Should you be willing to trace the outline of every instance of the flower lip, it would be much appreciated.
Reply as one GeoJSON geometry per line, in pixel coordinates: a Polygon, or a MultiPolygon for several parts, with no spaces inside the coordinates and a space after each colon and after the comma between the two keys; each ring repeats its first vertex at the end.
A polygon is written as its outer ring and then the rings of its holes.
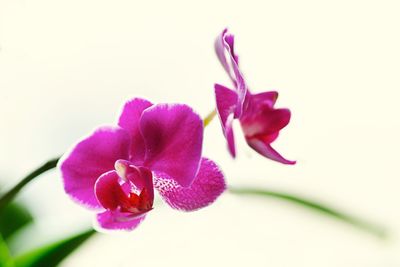
{"type": "Polygon", "coordinates": [[[127,183],[130,183],[131,187],[135,190],[137,194],[141,194],[145,189],[147,196],[148,194],[150,198],[154,198],[153,190],[149,190],[152,188],[152,171],[147,168],[143,166],[136,166],[129,161],[120,159],[115,162],[114,167],[115,165],[115,170],[121,180],[127,183]]]}
{"type": "Polygon", "coordinates": [[[133,220],[134,219],[136,219],[144,217],[149,211],[153,209],[153,208],[150,209],[142,212],[134,213],[136,214],[129,212],[122,212],[114,213],[115,221],[118,222],[129,222],[133,220]]]}
{"type": "Polygon", "coordinates": [[[107,210],[119,213],[119,217],[133,218],[148,212],[153,206],[154,197],[152,177],[151,172],[148,172],[146,168],[141,167],[137,167],[124,160],[118,160],[115,164],[117,170],[107,172],[100,176],[95,185],[95,194],[100,204],[107,210]]]}
{"type": "Polygon", "coordinates": [[[268,106],[260,107],[258,110],[252,108],[252,112],[247,112],[240,120],[243,131],[247,139],[248,138],[276,134],[289,123],[291,115],[290,111],[287,109],[275,109],[268,106]]]}

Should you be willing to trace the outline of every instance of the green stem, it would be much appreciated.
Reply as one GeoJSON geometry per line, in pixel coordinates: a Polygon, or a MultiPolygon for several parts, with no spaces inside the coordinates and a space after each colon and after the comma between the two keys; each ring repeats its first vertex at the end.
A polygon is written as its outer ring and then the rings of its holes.
{"type": "Polygon", "coordinates": [[[47,171],[52,169],[56,167],[58,162],[59,158],[55,158],[50,160],[29,174],[24,178],[16,185],[6,193],[0,197],[0,210],[1,210],[11,202],[14,198],[24,187],[26,185],[36,177],[47,171]]]}
{"type": "Polygon", "coordinates": [[[239,195],[245,195],[265,197],[269,197],[291,202],[291,203],[305,207],[321,213],[349,224],[359,229],[367,232],[374,235],[379,238],[384,239],[387,237],[387,231],[383,227],[348,214],[326,205],[309,199],[294,195],[290,193],[259,189],[251,188],[228,188],[229,192],[239,195]]]}
{"type": "Polygon", "coordinates": [[[215,109],[207,115],[204,119],[203,122],[204,120],[204,127],[205,127],[213,120],[217,113],[215,109]]]}

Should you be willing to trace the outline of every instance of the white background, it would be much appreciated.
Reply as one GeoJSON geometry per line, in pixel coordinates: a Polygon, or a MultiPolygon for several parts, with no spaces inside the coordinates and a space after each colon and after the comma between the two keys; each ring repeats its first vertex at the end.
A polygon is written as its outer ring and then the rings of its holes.
{"type": "MultiPolygon", "coordinates": [[[[241,67],[253,92],[276,89],[280,92],[278,106],[291,108],[293,115],[291,124],[283,130],[274,146],[287,157],[298,160],[297,166],[285,166],[264,159],[247,147],[237,126],[238,158],[233,161],[228,155],[218,122],[214,121],[206,131],[204,154],[218,162],[224,171],[230,185],[250,185],[287,191],[314,198],[387,226],[391,232],[391,240],[382,241],[344,224],[277,200],[240,197],[226,194],[213,206],[195,213],[180,213],[164,205],[153,211],[136,231],[126,234],[96,236],[65,262],[63,266],[346,266],[386,267],[400,266],[400,207],[399,183],[400,87],[400,7],[398,1],[176,1],[92,1],[0,0],[0,183],[9,188],[25,174],[49,158],[61,154],[78,139],[99,125],[115,123],[118,112],[125,101],[134,96],[146,97],[155,102],[183,102],[192,105],[203,117],[214,107],[213,83],[230,84],[213,51],[213,40],[226,25],[235,34],[241,67]]],[[[59,173],[55,170],[32,183],[19,198],[27,202],[38,219],[33,227],[25,232],[32,237],[14,249],[22,251],[89,226],[92,214],[71,201],[63,192],[59,173]]]]}

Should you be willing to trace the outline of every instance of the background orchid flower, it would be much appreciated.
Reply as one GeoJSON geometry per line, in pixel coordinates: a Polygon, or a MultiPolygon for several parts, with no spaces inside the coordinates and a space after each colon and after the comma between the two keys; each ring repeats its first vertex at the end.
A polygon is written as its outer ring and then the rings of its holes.
{"type": "Polygon", "coordinates": [[[279,136],[279,131],[289,123],[291,114],[289,109],[276,109],[274,106],[278,96],[278,93],[274,91],[265,92],[257,94],[252,94],[249,90],[244,78],[239,68],[239,61],[234,49],[234,36],[225,29],[217,38],[215,44],[215,48],[217,56],[223,67],[228,74],[234,85],[234,90],[228,88],[219,84],[215,84],[216,105],[223,131],[228,143],[228,149],[234,158],[236,154],[232,124],[234,119],[239,119],[246,141],[250,147],[262,155],[272,160],[287,164],[295,164],[295,161],[287,160],[274,149],[270,144],[279,136]]]}
{"type": "Polygon", "coordinates": [[[118,126],[99,128],[93,133],[76,144],[69,153],[64,156],[59,165],[61,170],[65,191],[74,200],[86,207],[100,210],[96,218],[100,227],[106,229],[116,229],[131,230],[138,226],[149,211],[153,209],[154,188],[156,188],[164,200],[173,208],[185,211],[190,211],[202,208],[213,202],[226,188],[223,175],[215,163],[208,159],[201,157],[203,134],[203,124],[201,119],[188,105],[178,104],[160,104],[154,105],[146,100],[136,98],[126,103],[119,118],[118,126]]]}

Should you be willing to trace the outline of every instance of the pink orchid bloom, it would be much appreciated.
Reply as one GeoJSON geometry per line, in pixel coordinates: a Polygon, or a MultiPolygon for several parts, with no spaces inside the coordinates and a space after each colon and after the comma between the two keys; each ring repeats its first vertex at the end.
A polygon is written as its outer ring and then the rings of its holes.
{"type": "Polygon", "coordinates": [[[214,162],[201,156],[203,135],[203,123],[200,117],[187,105],[179,104],[153,104],[146,100],[136,98],[126,103],[119,118],[118,126],[112,127],[101,127],[75,145],[70,152],[66,154],[60,162],[60,167],[66,193],[74,200],[86,207],[100,210],[96,218],[99,226],[104,229],[132,230],[137,227],[149,211],[153,210],[154,188],[156,188],[163,199],[173,208],[185,211],[194,211],[210,204],[226,189],[223,174],[214,162]]]}
{"type": "Polygon", "coordinates": [[[215,43],[215,47],[216,53],[223,67],[228,74],[234,85],[234,90],[228,88],[219,84],[215,84],[215,90],[217,110],[222,126],[223,131],[228,143],[228,149],[234,158],[236,154],[232,124],[234,119],[239,119],[246,140],[249,146],[262,155],[272,160],[287,164],[295,164],[295,161],[291,161],[286,159],[277,152],[270,144],[279,136],[279,131],[289,123],[291,114],[289,109],[276,109],[274,106],[278,96],[278,92],[272,91],[255,94],[251,93],[239,68],[238,57],[235,53],[234,46],[234,36],[225,29],[218,37],[215,43]]]}

